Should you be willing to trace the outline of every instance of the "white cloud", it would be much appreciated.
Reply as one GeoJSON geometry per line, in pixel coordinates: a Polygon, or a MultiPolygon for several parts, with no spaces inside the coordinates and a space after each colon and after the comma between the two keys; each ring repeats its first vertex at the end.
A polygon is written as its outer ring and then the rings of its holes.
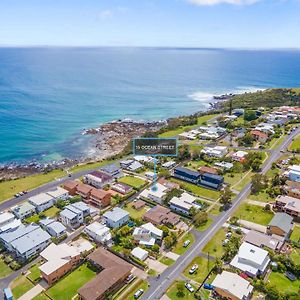
{"type": "Polygon", "coordinates": [[[223,3],[225,3],[235,5],[250,5],[258,2],[262,0],[187,0],[189,3],[201,6],[208,6],[217,5],[223,3]]]}
{"type": "Polygon", "coordinates": [[[113,16],[113,12],[112,11],[107,9],[108,10],[104,10],[99,13],[100,18],[106,18],[111,17],[113,16]]]}

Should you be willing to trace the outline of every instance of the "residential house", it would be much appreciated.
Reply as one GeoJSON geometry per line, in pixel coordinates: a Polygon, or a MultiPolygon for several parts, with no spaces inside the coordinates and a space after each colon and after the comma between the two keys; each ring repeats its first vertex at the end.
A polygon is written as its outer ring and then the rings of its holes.
{"type": "Polygon", "coordinates": [[[235,152],[231,154],[231,158],[235,161],[242,163],[245,162],[246,158],[246,157],[248,154],[248,152],[239,150],[240,151],[235,152]]]}
{"type": "Polygon", "coordinates": [[[140,261],[144,261],[148,258],[149,254],[148,251],[145,250],[139,247],[135,247],[131,252],[131,255],[136,258],[140,260],[140,261]]]}
{"type": "Polygon", "coordinates": [[[253,290],[254,289],[250,282],[243,278],[237,274],[226,271],[221,272],[223,273],[217,275],[215,279],[213,280],[212,285],[214,287],[214,291],[223,299],[240,300],[250,300],[252,296],[253,290]]]}
{"type": "Polygon", "coordinates": [[[93,187],[87,184],[81,183],[80,182],[77,186],[76,194],[80,196],[81,196],[81,197],[84,201],[88,201],[88,200],[90,196],[91,190],[92,192],[93,187]]]}
{"type": "Polygon", "coordinates": [[[288,196],[280,195],[279,197],[278,195],[274,204],[274,208],[275,208],[279,211],[285,212],[294,218],[298,218],[300,215],[300,199],[288,196]]]}
{"type": "Polygon", "coordinates": [[[119,182],[115,183],[111,186],[111,189],[120,193],[123,195],[125,195],[133,191],[133,188],[130,186],[126,184],[119,182]]]}
{"type": "Polygon", "coordinates": [[[255,127],[255,131],[256,130],[263,132],[267,134],[273,134],[275,133],[274,129],[274,125],[273,124],[265,123],[261,123],[259,124],[255,127]]]}
{"type": "Polygon", "coordinates": [[[51,236],[45,231],[41,229],[41,227],[35,224],[31,224],[27,226],[21,225],[17,229],[0,234],[0,239],[4,245],[7,250],[13,253],[19,259],[23,261],[27,260],[33,256],[39,253],[47,247],[51,242],[51,236]]]}
{"type": "Polygon", "coordinates": [[[268,251],[262,249],[246,242],[243,242],[239,249],[238,253],[233,259],[230,263],[230,266],[234,267],[242,271],[248,275],[248,276],[255,277],[260,274],[264,275],[269,265],[270,261],[268,251]]]}
{"type": "Polygon", "coordinates": [[[205,148],[201,150],[201,154],[202,153],[211,157],[213,157],[220,158],[225,156],[228,152],[228,150],[226,146],[215,146],[213,147],[203,147],[205,148]]]}
{"type": "Polygon", "coordinates": [[[120,162],[121,167],[126,170],[133,172],[135,172],[141,169],[142,167],[143,169],[143,165],[139,162],[135,160],[131,159],[127,160],[125,160],[120,162]]]}
{"type": "Polygon", "coordinates": [[[147,247],[151,247],[156,243],[160,243],[162,239],[163,235],[163,231],[154,226],[151,222],[141,225],[143,226],[137,227],[135,228],[133,234],[132,234],[135,241],[138,241],[140,245],[143,245],[147,247]]]}
{"type": "Polygon", "coordinates": [[[40,272],[42,277],[50,286],[52,285],[79,264],[80,260],[80,254],[77,249],[64,243],[65,244],[54,245],[56,244],[51,243],[47,248],[40,253],[40,255],[45,262],[41,265],[39,267],[40,272]]]}
{"type": "Polygon", "coordinates": [[[103,186],[111,183],[114,179],[114,177],[102,171],[94,171],[90,173],[86,175],[85,175],[83,179],[84,183],[88,184],[94,187],[99,189],[103,187],[103,186]]]}
{"type": "Polygon", "coordinates": [[[170,208],[175,211],[181,213],[185,215],[189,215],[190,213],[191,208],[193,207],[196,209],[200,209],[201,207],[201,205],[196,202],[197,198],[185,192],[183,192],[180,197],[173,197],[169,202],[170,208]]]}
{"type": "Polygon", "coordinates": [[[46,219],[42,219],[39,223],[42,228],[48,232],[51,236],[59,239],[67,234],[66,228],[63,224],[59,222],[54,219],[48,218],[44,218],[46,219]]]}
{"type": "Polygon", "coordinates": [[[86,227],[84,230],[85,233],[98,243],[100,243],[105,244],[110,242],[112,238],[110,231],[110,229],[106,226],[98,222],[94,222],[86,227]]]}
{"type": "Polygon", "coordinates": [[[142,191],[139,196],[141,199],[146,198],[147,198],[151,200],[160,204],[162,204],[167,194],[168,188],[167,188],[159,183],[157,183],[153,186],[155,187],[151,187],[142,191]]]}
{"type": "Polygon", "coordinates": [[[222,186],[224,182],[224,177],[220,175],[213,174],[207,173],[205,173],[200,176],[199,184],[198,182],[198,184],[211,189],[219,190],[222,186]]]}
{"type": "Polygon", "coordinates": [[[222,169],[229,170],[233,168],[233,164],[232,163],[224,162],[218,162],[214,163],[215,166],[220,168],[222,169]]]}
{"type": "Polygon", "coordinates": [[[288,177],[291,181],[300,182],[300,165],[292,165],[294,166],[290,166],[289,169],[288,173],[288,177]]]}
{"type": "Polygon", "coordinates": [[[123,173],[120,167],[119,167],[115,164],[109,164],[100,168],[100,172],[101,171],[114,178],[119,178],[123,176],[123,173]]]}
{"type": "Polygon", "coordinates": [[[68,180],[70,181],[68,181],[63,184],[63,188],[68,191],[70,196],[75,196],[77,191],[77,187],[80,182],[78,181],[68,180]]]}
{"type": "Polygon", "coordinates": [[[111,211],[108,211],[103,214],[103,218],[104,218],[109,227],[114,228],[118,228],[126,224],[129,220],[129,213],[126,211],[118,207],[114,207],[111,211]]]}
{"type": "Polygon", "coordinates": [[[279,252],[282,248],[284,244],[284,238],[275,234],[269,235],[253,230],[251,230],[245,235],[244,240],[244,242],[246,242],[262,248],[266,247],[272,250],[277,251],[279,252]]]}
{"type": "Polygon", "coordinates": [[[146,172],[145,173],[145,177],[150,180],[154,180],[156,178],[156,174],[154,172],[148,171],[146,172]]]}
{"type": "Polygon", "coordinates": [[[166,187],[166,188],[170,190],[175,189],[180,189],[180,185],[177,183],[167,180],[164,178],[159,178],[157,182],[162,185],[166,187]]]}
{"type": "Polygon", "coordinates": [[[268,134],[265,133],[261,131],[257,130],[251,130],[250,133],[252,135],[254,139],[263,144],[267,142],[268,138],[268,134]]]}
{"type": "Polygon", "coordinates": [[[111,193],[108,192],[102,189],[97,189],[93,188],[91,191],[89,200],[87,201],[91,204],[97,207],[102,208],[109,206],[111,202],[111,193]]]}
{"type": "Polygon", "coordinates": [[[196,171],[191,170],[187,168],[181,167],[176,167],[174,170],[173,176],[176,178],[195,184],[197,184],[200,178],[200,173],[196,171]]]}
{"type": "Polygon", "coordinates": [[[54,205],[54,198],[46,193],[42,193],[35,196],[33,196],[28,199],[29,203],[33,205],[35,208],[37,213],[39,213],[46,210],[50,208],[54,205]]]}
{"type": "Polygon", "coordinates": [[[178,135],[179,139],[182,140],[193,140],[197,139],[197,137],[199,133],[198,131],[189,131],[187,132],[183,132],[179,134],[178,135]]]}
{"type": "Polygon", "coordinates": [[[136,201],[134,200],[132,207],[137,210],[140,210],[146,206],[146,202],[142,200],[138,200],[136,201]]]}
{"type": "Polygon", "coordinates": [[[31,216],[34,214],[35,214],[35,208],[33,205],[26,201],[18,205],[11,207],[11,210],[13,213],[17,218],[22,220],[31,216]]]}
{"type": "Polygon", "coordinates": [[[115,292],[121,288],[125,283],[125,279],[130,275],[132,267],[129,263],[126,262],[122,259],[108,251],[103,248],[99,248],[87,257],[88,261],[100,270],[101,270],[95,278],[88,282],[82,287],[78,291],[78,295],[80,300],[103,300],[107,298],[107,296],[115,292]]]}
{"type": "Polygon", "coordinates": [[[164,225],[171,226],[175,227],[180,221],[180,217],[169,209],[165,207],[158,205],[156,205],[147,211],[143,216],[143,220],[147,222],[150,222],[155,225],[164,225]]]}
{"type": "Polygon", "coordinates": [[[284,189],[288,196],[295,198],[300,199],[300,182],[290,181],[289,180],[286,182],[286,186],[285,184],[284,189]]]}
{"type": "Polygon", "coordinates": [[[210,174],[218,174],[218,170],[216,168],[204,166],[201,166],[198,170],[200,173],[201,174],[207,173],[210,174]]]}
{"type": "Polygon", "coordinates": [[[161,166],[164,168],[169,170],[175,167],[176,166],[176,162],[174,161],[167,161],[167,162],[162,164],[161,166]]]}
{"type": "Polygon", "coordinates": [[[13,230],[17,228],[21,225],[21,221],[15,218],[14,214],[13,214],[9,212],[3,212],[1,213],[0,214],[0,233],[13,230]]]}
{"type": "Polygon", "coordinates": [[[293,224],[293,217],[285,213],[276,213],[270,222],[267,227],[267,233],[270,234],[274,234],[287,238],[290,234],[292,232],[293,224]]]}
{"type": "Polygon", "coordinates": [[[49,195],[54,199],[54,202],[58,202],[56,201],[60,199],[62,200],[66,200],[68,199],[70,195],[69,196],[69,191],[65,189],[60,187],[56,187],[56,189],[49,191],[46,193],[49,195]]]}

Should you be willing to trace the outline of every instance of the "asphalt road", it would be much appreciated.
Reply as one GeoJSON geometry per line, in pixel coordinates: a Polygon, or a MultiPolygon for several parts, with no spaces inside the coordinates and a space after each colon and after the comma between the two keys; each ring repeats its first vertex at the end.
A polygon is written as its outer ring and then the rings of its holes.
{"type": "MultiPolygon", "coordinates": [[[[224,212],[216,218],[214,223],[204,232],[198,237],[196,241],[180,258],[173,266],[169,267],[166,271],[161,274],[159,280],[152,278],[149,282],[150,286],[146,293],[143,295],[142,299],[148,299],[152,300],[159,299],[164,295],[168,288],[180,275],[188,265],[192,262],[193,258],[200,254],[202,250],[207,243],[211,238],[222,226],[230,216],[236,208],[237,208],[250,192],[251,184],[249,183],[235,198],[231,207],[228,211],[224,212]]],[[[269,157],[263,165],[261,173],[265,174],[271,167],[273,162],[275,162],[281,155],[281,151],[286,149],[289,144],[291,143],[293,138],[300,134],[300,127],[296,131],[292,132],[282,144],[277,148],[271,151],[271,153],[269,157]]]]}

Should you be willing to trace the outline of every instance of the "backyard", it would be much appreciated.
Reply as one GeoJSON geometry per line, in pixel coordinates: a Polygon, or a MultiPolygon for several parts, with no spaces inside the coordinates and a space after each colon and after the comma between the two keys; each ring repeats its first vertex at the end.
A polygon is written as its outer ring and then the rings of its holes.
{"type": "Polygon", "coordinates": [[[96,276],[96,273],[89,268],[88,268],[87,264],[83,264],[78,268],[71,273],[69,274],[53,286],[47,291],[47,293],[52,299],[59,300],[71,299],[77,294],[77,290],[81,287],[86,283],[91,280],[96,276]]]}
{"type": "Polygon", "coordinates": [[[234,215],[235,216],[240,219],[256,223],[262,225],[263,225],[267,226],[274,216],[272,212],[268,211],[265,211],[263,207],[255,205],[248,204],[246,203],[242,203],[235,212],[234,215]]]}
{"type": "Polygon", "coordinates": [[[292,233],[290,237],[291,240],[297,243],[299,243],[300,241],[299,242],[300,238],[300,226],[295,225],[293,229],[292,233]]]}
{"type": "Polygon", "coordinates": [[[187,191],[192,193],[197,196],[214,200],[216,200],[220,197],[220,193],[221,192],[208,189],[186,182],[176,179],[172,178],[171,181],[178,183],[181,187],[187,191]]]}
{"type": "Polygon", "coordinates": [[[0,257],[0,278],[1,278],[8,276],[11,272],[12,274],[12,269],[3,261],[2,257],[0,257]]]}
{"type": "Polygon", "coordinates": [[[56,216],[60,211],[60,209],[54,206],[43,212],[43,214],[47,217],[52,218],[56,217],[56,216]]]}
{"type": "Polygon", "coordinates": [[[134,203],[135,202],[130,202],[132,203],[127,204],[124,208],[130,215],[131,218],[136,219],[141,219],[142,217],[146,212],[149,208],[147,205],[141,209],[139,210],[137,210],[133,207],[134,203]]]}
{"type": "Polygon", "coordinates": [[[33,266],[29,269],[30,273],[27,277],[28,278],[33,282],[35,282],[39,281],[41,274],[40,270],[39,269],[39,264],[37,264],[33,266]]]}
{"type": "Polygon", "coordinates": [[[204,247],[202,252],[206,254],[208,253],[213,256],[219,258],[221,258],[224,252],[224,250],[222,244],[223,240],[225,239],[226,233],[224,229],[222,228],[221,228],[204,247]]]}
{"type": "Polygon", "coordinates": [[[120,178],[118,181],[125,184],[132,186],[134,188],[138,189],[142,187],[145,183],[146,182],[142,179],[137,177],[131,176],[127,176],[120,178]]]}
{"type": "Polygon", "coordinates": [[[278,290],[283,291],[287,294],[293,293],[297,293],[299,291],[300,285],[300,280],[292,281],[287,278],[284,274],[277,272],[272,272],[269,277],[268,279],[272,285],[276,286],[278,290]]]}

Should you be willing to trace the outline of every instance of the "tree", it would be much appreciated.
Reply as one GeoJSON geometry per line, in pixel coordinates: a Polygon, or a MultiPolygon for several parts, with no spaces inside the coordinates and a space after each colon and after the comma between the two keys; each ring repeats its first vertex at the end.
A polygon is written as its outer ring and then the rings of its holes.
{"type": "Polygon", "coordinates": [[[233,194],[229,186],[226,186],[224,190],[221,193],[220,199],[220,203],[225,207],[232,203],[231,198],[233,194]]]}
{"type": "Polygon", "coordinates": [[[180,189],[173,188],[171,191],[167,192],[164,200],[164,203],[168,205],[169,201],[174,197],[180,197],[182,195],[183,191],[179,190],[180,189]]]}
{"type": "Polygon", "coordinates": [[[179,281],[178,283],[177,281],[176,287],[177,291],[176,295],[181,298],[183,298],[185,296],[184,292],[185,290],[184,283],[183,281],[179,281]]]}
{"type": "Polygon", "coordinates": [[[239,145],[247,147],[252,147],[253,145],[254,140],[253,136],[249,133],[245,134],[239,141],[239,145]]]}
{"type": "Polygon", "coordinates": [[[252,194],[256,194],[263,190],[264,189],[268,187],[268,178],[264,175],[260,174],[256,174],[252,176],[251,183],[251,192],[252,194]]]}
{"type": "Polygon", "coordinates": [[[246,121],[250,121],[254,120],[258,118],[257,114],[255,110],[245,110],[244,115],[244,120],[246,121]]]}
{"type": "Polygon", "coordinates": [[[197,209],[193,206],[192,206],[189,211],[189,213],[191,216],[195,216],[196,212],[197,214],[197,209]]]}
{"type": "Polygon", "coordinates": [[[158,174],[158,177],[170,178],[171,176],[170,171],[166,169],[162,169],[158,174]]]}
{"type": "Polygon", "coordinates": [[[166,225],[162,225],[160,229],[163,231],[163,237],[167,237],[168,236],[170,231],[168,227],[166,225]]]}
{"type": "Polygon", "coordinates": [[[196,227],[200,226],[204,224],[208,221],[208,214],[205,212],[199,212],[194,216],[193,221],[193,222],[196,227]]]}
{"type": "Polygon", "coordinates": [[[223,259],[226,261],[228,261],[232,259],[238,252],[241,242],[240,243],[240,238],[233,236],[232,236],[229,241],[224,247],[225,251],[224,252],[223,259]]]}
{"type": "Polygon", "coordinates": [[[159,245],[155,244],[151,247],[151,250],[156,253],[159,253],[160,248],[159,245]]]}
{"type": "Polygon", "coordinates": [[[189,147],[188,145],[181,145],[178,150],[178,160],[181,161],[187,159],[189,159],[191,155],[190,156],[189,147]]]}
{"type": "Polygon", "coordinates": [[[63,199],[58,199],[55,204],[56,207],[60,209],[63,209],[66,205],[66,201],[62,200],[63,199]]]}

